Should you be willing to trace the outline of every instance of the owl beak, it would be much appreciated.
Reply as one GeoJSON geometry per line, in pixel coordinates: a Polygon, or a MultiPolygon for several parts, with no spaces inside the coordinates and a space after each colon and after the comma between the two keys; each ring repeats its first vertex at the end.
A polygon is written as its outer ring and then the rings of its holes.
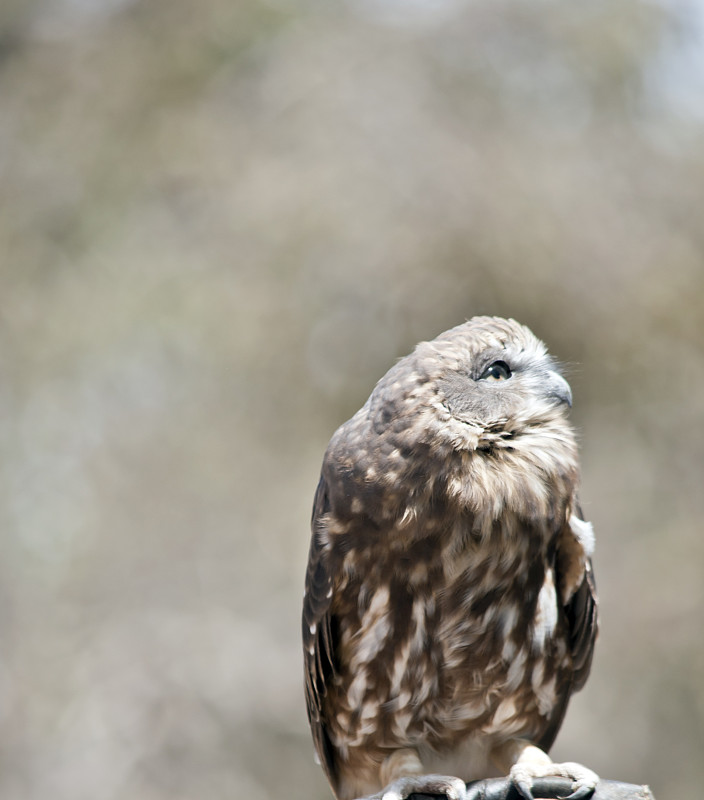
{"type": "Polygon", "coordinates": [[[547,374],[545,389],[547,398],[552,400],[558,404],[565,404],[571,408],[572,404],[572,395],[570,387],[567,381],[557,372],[551,371],[547,374]]]}

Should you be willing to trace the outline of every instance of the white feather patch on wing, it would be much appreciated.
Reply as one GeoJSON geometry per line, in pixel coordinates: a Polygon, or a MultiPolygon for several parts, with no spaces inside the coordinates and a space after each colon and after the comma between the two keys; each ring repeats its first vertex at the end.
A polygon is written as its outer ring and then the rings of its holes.
{"type": "Polygon", "coordinates": [[[592,523],[579,519],[574,513],[570,518],[569,522],[571,530],[575,537],[582,546],[587,557],[589,557],[594,553],[595,539],[592,523]]]}
{"type": "Polygon", "coordinates": [[[538,596],[537,610],[533,632],[533,643],[536,648],[542,648],[547,638],[551,637],[556,627],[558,616],[557,598],[555,589],[553,572],[550,568],[546,574],[545,580],[538,596]]]}

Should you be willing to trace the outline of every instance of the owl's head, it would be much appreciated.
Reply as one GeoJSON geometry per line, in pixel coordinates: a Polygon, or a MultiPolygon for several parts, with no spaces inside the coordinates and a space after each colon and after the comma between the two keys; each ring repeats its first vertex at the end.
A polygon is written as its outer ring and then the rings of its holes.
{"type": "Polygon", "coordinates": [[[454,419],[490,431],[500,430],[517,433],[525,426],[538,425],[564,415],[572,400],[571,390],[545,346],[529,329],[513,320],[487,317],[478,317],[448,331],[431,342],[421,345],[416,352],[421,362],[428,367],[430,382],[434,384],[437,398],[454,419]]]}
{"type": "Polygon", "coordinates": [[[327,463],[341,481],[341,497],[353,495],[348,482],[389,514],[409,496],[418,510],[440,485],[463,506],[492,520],[508,507],[523,517],[545,515],[553,497],[570,497],[579,476],[575,435],[566,415],[571,404],[571,389],[543,344],[529,329],[512,320],[477,316],[430,341],[419,344],[412,353],[399,361],[378,383],[364,407],[337,431],[330,444],[327,463]]]}
{"type": "Polygon", "coordinates": [[[407,425],[411,426],[417,439],[452,439],[459,449],[486,448],[554,424],[569,431],[566,415],[572,400],[570,387],[543,343],[526,327],[512,320],[493,317],[475,317],[430,341],[419,344],[412,354],[403,359],[380,381],[370,399],[372,418],[387,423],[400,432],[407,425]]]}

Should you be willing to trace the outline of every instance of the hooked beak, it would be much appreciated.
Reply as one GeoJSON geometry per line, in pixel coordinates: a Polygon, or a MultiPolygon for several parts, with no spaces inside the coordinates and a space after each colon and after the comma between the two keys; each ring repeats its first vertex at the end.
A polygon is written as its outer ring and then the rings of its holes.
{"type": "Polygon", "coordinates": [[[570,387],[567,381],[557,372],[551,371],[546,375],[545,393],[547,398],[556,402],[556,404],[565,404],[571,408],[572,404],[572,395],[570,387]]]}

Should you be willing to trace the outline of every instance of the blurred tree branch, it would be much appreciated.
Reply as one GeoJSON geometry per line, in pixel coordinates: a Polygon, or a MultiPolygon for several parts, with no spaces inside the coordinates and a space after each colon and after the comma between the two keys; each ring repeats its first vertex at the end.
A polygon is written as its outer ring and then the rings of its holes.
{"type": "MultiPolygon", "coordinates": [[[[468,800],[521,800],[521,796],[514,783],[507,778],[496,778],[476,781],[468,783],[468,800]]],[[[655,800],[650,788],[645,785],[637,785],[609,780],[601,780],[588,800],[655,800]]],[[[568,797],[571,793],[571,781],[562,778],[535,779],[533,786],[534,797],[550,800],[568,797]]],[[[408,800],[435,800],[435,795],[415,794],[410,796],[408,800]]]]}

